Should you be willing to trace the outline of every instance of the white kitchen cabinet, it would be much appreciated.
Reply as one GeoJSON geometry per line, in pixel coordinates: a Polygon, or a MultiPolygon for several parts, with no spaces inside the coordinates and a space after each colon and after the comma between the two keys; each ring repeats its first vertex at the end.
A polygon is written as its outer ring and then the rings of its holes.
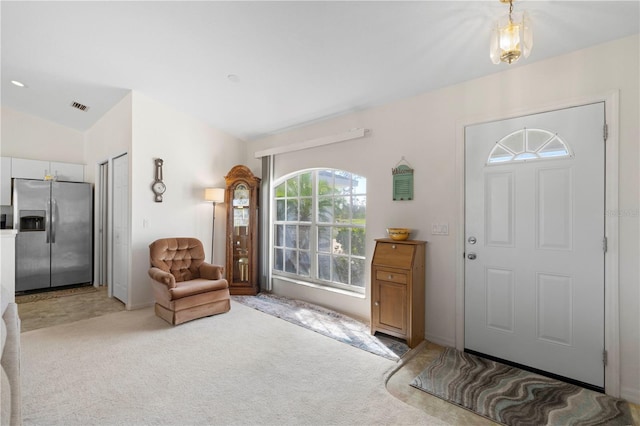
{"type": "Polygon", "coordinates": [[[11,158],[11,177],[15,178],[36,179],[43,179],[48,172],[50,164],[49,161],[34,160],[17,158],[11,158]]]}
{"type": "Polygon", "coordinates": [[[71,163],[57,162],[53,162],[38,160],[12,158],[11,165],[11,177],[15,178],[34,179],[44,179],[46,175],[61,181],[84,182],[84,165],[71,163]]]}
{"type": "Polygon", "coordinates": [[[50,174],[55,177],[60,181],[80,182],[84,182],[84,165],[80,164],[57,162],[50,162],[50,174]]]}
{"type": "Polygon", "coordinates": [[[11,157],[0,157],[0,205],[11,205],[11,157]]]}

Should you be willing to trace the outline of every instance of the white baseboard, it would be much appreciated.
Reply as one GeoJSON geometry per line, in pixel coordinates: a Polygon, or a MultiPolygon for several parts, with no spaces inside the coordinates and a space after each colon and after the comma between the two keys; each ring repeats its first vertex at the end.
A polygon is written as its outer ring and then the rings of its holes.
{"type": "Polygon", "coordinates": [[[626,387],[622,387],[621,389],[621,393],[620,397],[625,400],[631,403],[638,404],[640,405],[640,389],[635,388],[637,389],[626,387]]]}
{"type": "Polygon", "coordinates": [[[426,340],[432,343],[447,347],[454,347],[455,349],[455,340],[450,338],[445,337],[427,333],[425,337],[426,340]]]}
{"type": "Polygon", "coordinates": [[[156,301],[152,301],[144,303],[127,305],[126,306],[126,310],[134,310],[141,309],[154,306],[155,302],[156,301]]]}

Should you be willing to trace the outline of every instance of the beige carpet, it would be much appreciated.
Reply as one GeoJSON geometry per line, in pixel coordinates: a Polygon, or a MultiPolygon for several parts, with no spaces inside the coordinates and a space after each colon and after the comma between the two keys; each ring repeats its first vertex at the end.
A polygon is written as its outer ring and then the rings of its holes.
{"type": "Polygon", "coordinates": [[[76,322],[22,333],[23,415],[25,425],[148,425],[253,424],[269,425],[294,424],[326,425],[331,424],[365,425],[376,424],[447,424],[400,401],[387,392],[384,385],[385,375],[397,366],[396,362],[374,355],[233,302],[231,312],[172,327],[154,315],[152,309],[119,312],[76,322]]]}

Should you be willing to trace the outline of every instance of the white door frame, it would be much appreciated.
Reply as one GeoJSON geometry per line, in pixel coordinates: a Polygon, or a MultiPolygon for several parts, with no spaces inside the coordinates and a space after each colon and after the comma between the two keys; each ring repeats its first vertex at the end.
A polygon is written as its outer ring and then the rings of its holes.
{"type": "Polygon", "coordinates": [[[530,115],[605,101],[605,121],[608,127],[608,135],[605,148],[606,161],[605,166],[605,234],[608,244],[608,248],[605,254],[605,348],[608,360],[605,370],[605,391],[609,396],[620,397],[620,360],[619,337],[619,229],[618,204],[619,169],[619,90],[613,90],[600,95],[587,96],[509,112],[465,118],[456,121],[456,184],[459,209],[457,217],[456,264],[456,302],[455,325],[455,343],[458,350],[464,350],[464,290],[465,276],[464,272],[465,200],[465,127],[472,125],[530,115]]]}

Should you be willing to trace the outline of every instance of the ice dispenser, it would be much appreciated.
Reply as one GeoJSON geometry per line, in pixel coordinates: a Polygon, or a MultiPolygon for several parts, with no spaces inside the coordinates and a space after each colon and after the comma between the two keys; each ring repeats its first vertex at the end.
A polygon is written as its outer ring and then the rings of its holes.
{"type": "Polygon", "coordinates": [[[19,225],[19,230],[24,232],[33,231],[45,231],[46,215],[44,210],[20,210],[19,225]]]}

